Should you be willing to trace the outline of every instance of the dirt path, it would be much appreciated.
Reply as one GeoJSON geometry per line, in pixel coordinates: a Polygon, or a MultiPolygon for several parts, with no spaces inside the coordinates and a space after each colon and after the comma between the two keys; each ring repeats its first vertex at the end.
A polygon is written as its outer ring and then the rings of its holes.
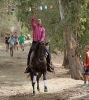
{"type": "Polygon", "coordinates": [[[71,79],[70,74],[69,76],[69,71],[68,69],[64,69],[61,65],[63,60],[63,54],[61,53],[57,54],[59,55],[52,54],[52,61],[55,66],[55,74],[49,73],[48,71],[47,75],[47,79],[48,93],[44,93],[43,90],[43,81],[44,80],[40,79],[40,88],[41,90],[39,94],[37,91],[37,94],[34,98],[32,95],[32,90],[31,83],[29,79],[27,79],[27,74],[24,74],[24,71],[26,67],[27,56],[29,49],[30,48],[28,44],[25,47],[25,51],[23,52],[22,53],[20,47],[18,52],[16,51],[14,52],[14,56],[12,57],[11,58],[9,52],[5,52],[5,46],[2,42],[2,44],[0,44],[0,100],[89,100],[88,98],[89,92],[89,87],[81,87],[81,84],[84,82],[81,80],[77,80],[71,79]]]}

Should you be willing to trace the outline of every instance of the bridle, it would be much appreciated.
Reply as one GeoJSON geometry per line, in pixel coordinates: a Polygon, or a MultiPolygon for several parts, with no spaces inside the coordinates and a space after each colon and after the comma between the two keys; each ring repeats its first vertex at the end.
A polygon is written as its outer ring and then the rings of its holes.
{"type": "Polygon", "coordinates": [[[44,43],[40,43],[42,44],[39,44],[38,55],[39,62],[43,62],[44,60],[44,58],[46,54],[46,48],[44,43]]]}

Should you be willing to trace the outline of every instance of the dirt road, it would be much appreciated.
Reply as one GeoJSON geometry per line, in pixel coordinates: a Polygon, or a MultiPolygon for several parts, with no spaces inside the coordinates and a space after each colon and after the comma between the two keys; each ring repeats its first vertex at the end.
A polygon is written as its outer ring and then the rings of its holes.
{"type": "Polygon", "coordinates": [[[52,54],[52,61],[55,66],[55,74],[49,73],[48,71],[47,76],[47,80],[48,92],[46,93],[44,93],[43,88],[43,81],[41,77],[40,82],[40,93],[38,92],[36,92],[36,96],[32,96],[32,88],[31,84],[30,79],[27,79],[27,74],[24,74],[24,71],[26,67],[27,55],[30,47],[29,44],[26,44],[24,53],[23,53],[19,47],[19,51],[16,51],[15,50],[13,58],[12,56],[11,58],[9,52],[5,52],[5,46],[2,42],[2,44],[0,44],[0,100],[89,100],[88,98],[89,92],[89,87],[81,87],[81,84],[84,82],[81,80],[77,80],[71,79],[70,75],[69,74],[69,70],[62,67],[63,55],[62,53],[57,54],[59,55],[52,54]]]}

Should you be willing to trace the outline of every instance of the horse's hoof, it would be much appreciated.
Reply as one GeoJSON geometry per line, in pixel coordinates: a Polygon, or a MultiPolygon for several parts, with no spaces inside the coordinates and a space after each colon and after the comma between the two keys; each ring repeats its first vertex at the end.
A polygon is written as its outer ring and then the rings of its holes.
{"type": "Polygon", "coordinates": [[[48,92],[48,89],[44,89],[44,92],[48,92]]]}
{"type": "Polygon", "coordinates": [[[40,89],[37,89],[38,92],[40,92],[40,89]]]}
{"type": "Polygon", "coordinates": [[[36,95],[36,93],[37,92],[33,91],[33,95],[36,95]]]}
{"type": "Polygon", "coordinates": [[[40,89],[37,91],[40,92],[40,89]]]}
{"type": "Polygon", "coordinates": [[[44,88],[44,92],[48,92],[48,90],[46,86],[44,88]]]}

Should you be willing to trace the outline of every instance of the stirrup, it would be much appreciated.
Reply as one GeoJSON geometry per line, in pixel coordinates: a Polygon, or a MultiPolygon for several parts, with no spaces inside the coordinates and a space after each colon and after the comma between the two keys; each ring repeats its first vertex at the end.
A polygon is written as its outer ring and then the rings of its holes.
{"type": "Polygon", "coordinates": [[[52,72],[54,72],[54,68],[52,68],[52,64],[47,63],[47,71],[52,72]]]}
{"type": "Polygon", "coordinates": [[[51,67],[47,67],[47,71],[51,72],[55,72],[54,71],[51,67]]]}

